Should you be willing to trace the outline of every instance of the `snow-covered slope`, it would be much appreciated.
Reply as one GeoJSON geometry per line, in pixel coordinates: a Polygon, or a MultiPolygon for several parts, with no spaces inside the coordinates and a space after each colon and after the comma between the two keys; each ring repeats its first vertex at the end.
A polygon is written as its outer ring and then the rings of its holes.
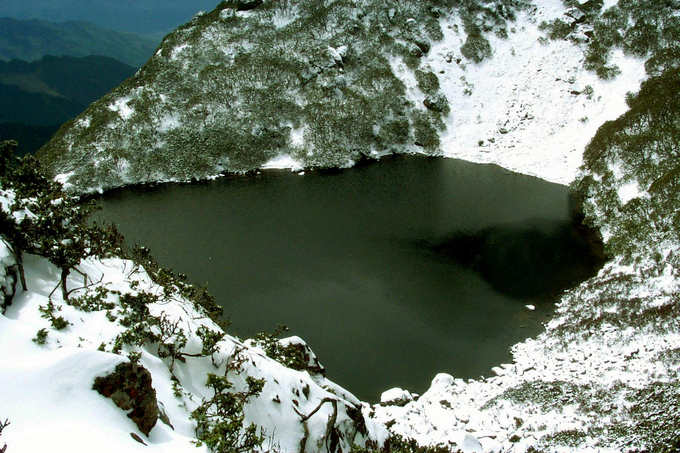
{"type": "Polygon", "coordinates": [[[455,63],[460,58],[461,31],[460,20],[443,20],[444,40],[433,46],[426,63],[440,78],[440,82],[452,108],[452,112],[446,119],[447,129],[442,135],[442,148],[444,155],[482,163],[495,163],[512,170],[562,184],[569,184],[576,178],[583,150],[598,128],[606,121],[614,119],[626,110],[625,96],[628,91],[636,91],[645,76],[643,60],[617,53],[614,60],[623,71],[615,80],[602,81],[593,72],[584,70],[582,48],[567,41],[539,42],[544,33],[537,29],[539,22],[561,16],[567,10],[558,2],[537,2],[534,10],[520,13],[507,38],[489,37],[494,53],[493,57],[478,64],[455,63]],[[453,55],[452,63],[446,62],[453,55]]]}
{"type": "MultiPolygon", "coordinates": [[[[11,303],[0,316],[0,417],[11,422],[1,435],[10,452],[32,452],[66,448],[74,452],[109,451],[142,451],[177,452],[208,451],[206,447],[196,450],[196,422],[190,416],[202,402],[213,397],[215,391],[205,384],[210,373],[227,377],[237,393],[246,387],[246,378],[265,379],[260,395],[250,397],[244,407],[243,427],[255,423],[258,434],[264,436],[263,450],[275,448],[279,451],[331,451],[332,438],[346,452],[352,444],[368,441],[381,443],[388,437],[385,428],[376,422],[363,418],[369,407],[324,377],[311,350],[297,337],[281,340],[281,346],[297,347],[306,353],[312,371],[296,371],[269,357],[262,348],[265,344],[252,340],[244,341],[228,335],[217,343],[217,352],[201,355],[205,343],[201,336],[202,328],[221,333],[220,328],[198,307],[178,293],[155,284],[144,269],[130,261],[117,258],[84,260],[77,269],[87,276],[86,287],[79,272],[68,281],[73,290],[68,304],[55,289],[59,284],[59,270],[42,257],[23,254],[28,291],[23,291],[11,273],[17,271],[8,244],[3,240],[0,244],[0,283],[6,289],[15,288],[11,303]],[[138,362],[150,372],[159,407],[167,416],[167,424],[159,420],[147,438],[122,409],[93,389],[94,378],[108,375],[120,364],[129,360],[131,352],[140,354],[138,362]],[[133,311],[121,299],[137,295],[151,296],[146,319],[130,322],[133,311]],[[135,335],[146,332],[159,335],[163,340],[136,342],[135,335]],[[167,357],[167,345],[172,345],[188,356],[167,357]],[[61,317],[67,324],[59,329],[54,317],[61,317]],[[130,432],[142,439],[146,446],[133,439],[130,432]]],[[[12,193],[1,191],[0,200],[5,207],[12,193]]]]}
{"type": "MultiPolygon", "coordinates": [[[[314,9],[310,0],[283,7],[284,2],[265,3],[254,10],[236,11],[227,5],[200,16],[167,37],[151,61],[132,79],[96,103],[71,124],[63,128],[41,152],[44,161],[77,191],[94,191],[131,183],[211,177],[223,171],[244,171],[265,167],[348,166],[364,156],[374,157],[393,152],[439,154],[480,162],[491,162],[566,185],[574,179],[583,147],[601,124],[625,111],[625,93],[636,90],[644,76],[643,60],[617,53],[612,58],[623,72],[614,80],[603,81],[583,67],[585,43],[547,40],[540,22],[562,17],[567,10],[560,0],[543,0],[532,5],[500,2],[443,8],[413,2],[391,6],[370,0],[332,3],[328,10],[314,9]],[[464,47],[477,32],[490,46],[492,55],[478,56],[464,47]]],[[[578,27],[575,33],[587,40],[578,27]]]]}

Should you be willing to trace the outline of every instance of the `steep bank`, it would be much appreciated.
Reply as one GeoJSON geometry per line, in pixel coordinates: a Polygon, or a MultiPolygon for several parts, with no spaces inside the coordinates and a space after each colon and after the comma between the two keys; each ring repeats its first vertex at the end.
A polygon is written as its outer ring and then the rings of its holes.
{"type": "MultiPolygon", "coordinates": [[[[156,54],[135,77],[94,104],[73,122],[65,125],[41,151],[43,162],[75,191],[96,191],[126,184],[211,177],[224,171],[241,172],[265,166],[318,167],[348,167],[359,159],[395,152],[442,154],[482,162],[492,162],[563,184],[572,181],[580,164],[580,152],[599,125],[625,111],[625,92],[635,90],[644,76],[642,60],[617,54],[613,57],[623,71],[615,81],[605,81],[583,68],[585,43],[547,40],[539,26],[567,11],[557,0],[532,4],[521,2],[397,2],[394,6],[374,1],[334,1],[320,9],[311,1],[291,2],[271,1],[251,9],[224,1],[213,12],[201,14],[165,38],[156,54]]],[[[574,34],[582,34],[581,25],[574,25],[574,34]]]]}

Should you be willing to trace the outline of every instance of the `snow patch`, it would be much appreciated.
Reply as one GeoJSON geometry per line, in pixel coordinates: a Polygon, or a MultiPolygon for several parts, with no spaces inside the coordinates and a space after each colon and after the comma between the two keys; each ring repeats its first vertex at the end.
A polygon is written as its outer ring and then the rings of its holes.
{"type": "Polygon", "coordinates": [[[290,136],[291,144],[294,146],[302,146],[304,143],[304,129],[302,128],[297,128],[295,129],[291,129],[290,136]]]}
{"type": "Polygon", "coordinates": [[[289,169],[294,172],[298,172],[303,170],[303,166],[301,162],[295,159],[287,154],[281,154],[266,162],[262,167],[264,169],[289,169]]]}
{"type": "Polygon", "coordinates": [[[617,193],[621,203],[625,205],[627,203],[631,200],[645,195],[641,190],[636,180],[631,182],[623,185],[618,189],[617,193]]]}
{"type": "Polygon", "coordinates": [[[181,53],[185,50],[190,48],[192,47],[188,44],[184,43],[172,49],[170,56],[170,60],[172,61],[176,61],[181,53]]]}
{"type": "Polygon", "coordinates": [[[124,121],[131,117],[134,111],[131,107],[129,107],[127,103],[132,99],[130,96],[126,96],[117,100],[112,104],[109,107],[110,110],[116,112],[124,121]]]}

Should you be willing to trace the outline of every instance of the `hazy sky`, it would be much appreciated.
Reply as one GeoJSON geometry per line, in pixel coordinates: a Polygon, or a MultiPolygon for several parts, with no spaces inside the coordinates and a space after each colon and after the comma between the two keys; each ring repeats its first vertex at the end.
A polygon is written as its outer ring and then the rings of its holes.
{"type": "Polygon", "coordinates": [[[80,20],[94,23],[99,26],[116,30],[155,35],[165,35],[180,25],[188,21],[199,10],[209,11],[215,8],[221,0],[0,0],[0,17],[12,17],[20,19],[39,19],[59,22],[70,20],[80,20]]]}

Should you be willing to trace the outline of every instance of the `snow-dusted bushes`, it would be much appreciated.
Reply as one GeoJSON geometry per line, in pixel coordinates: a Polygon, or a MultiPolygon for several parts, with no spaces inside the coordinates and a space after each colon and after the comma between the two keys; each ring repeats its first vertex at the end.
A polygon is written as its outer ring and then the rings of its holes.
{"type": "Polygon", "coordinates": [[[608,248],[613,255],[622,256],[629,260],[638,256],[647,256],[650,241],[658,245],[654,249],[654,258],[659,261],[678,261],[670,255],[680,242],[680,213],[677,195],[680,190],[680,122],[676,116],[680,108],[680,69],[669,69],[659,76],[651,78],[643,83],[639,93],[630,95],[628,99],[630,110],[616,120],[607,123],[601,127],[586,149],[584,156],[584,174],[576,185],[585,198],[584,208],[590,222],[603,230],[608,248]]]}
{"type": "Polygon", "coordinates": [[[93,191],[136,182],[204,178],[226,171],[243,172],[256,169],[279,155],[288,155],[305,167],[347,167],[363,157],[395,152],[440,153],[438,135],[450,110],[446,98],[436,90],[428,90],[428,109],[409,100],[404,83],[393,73],[393,65],[402,62],[410,69],[426,69],[422,61],[434,42],[443,38],[440,22],[444,16],[464,15],[468,39],[463,53],[477,63],[492,55],[486,33],[507,36],[507,22],[513,20],[523,1],[454,2],[431,0],[421,2],[362,0],[302,1],[272,0],[247,11],[235,11],[233,3],[223,3],[210,13],[199,15],[164,39],[156,55],[131,79],[93,105],[75,121],[63,127],[40,153],[52,172],[59,173],[79,191],[93,191]]]}
{"type": "Polygon", "coordinates": [[[64,300],[68,300],[69,292],[67,285],[68,276],[82,260],[90,256],[104,257],[120,249],[122,237],[113,227],[102,228],[88,223],[89,217],[95,209],[94,204],[85,204],[67,196],[62,192],[61,185],[48,178],[42,173],[40,164],[32,155],[21,159],[14,159],[13,152],[16,146],[16,142],[2,142],[1,147],[0,183],[4,189],[13,192],[13,202],[6,205],[0,212],[0,223],[3,227],[3,235],[10,246],[18,267],[23,289],[28,290],[24,275],[22,256],[24,252],[39,255],[46,258],[61,270],[60,286],[64,300]]]}
{"type": "Polygon", "coordinates": [[[651,75],[658,75],[669,67],[678,67],[680,52],[680,19],[677,14],[677,3],[654,0],[622,0],[602,12],[603,2],[599,1],[584,2],[568,0],[564,2],[570,7],[563,17],[543,22],[540,28],[545,30],[550,39],[569,39],[575,42],[586,42],[584,64],[585,68],[596,72],[599,77],[606,80],[615,78],[620,73],[620,69],[610,61],[613,50],[619,48],[627,54],[647,59],[646,70],[651,75]]]}

